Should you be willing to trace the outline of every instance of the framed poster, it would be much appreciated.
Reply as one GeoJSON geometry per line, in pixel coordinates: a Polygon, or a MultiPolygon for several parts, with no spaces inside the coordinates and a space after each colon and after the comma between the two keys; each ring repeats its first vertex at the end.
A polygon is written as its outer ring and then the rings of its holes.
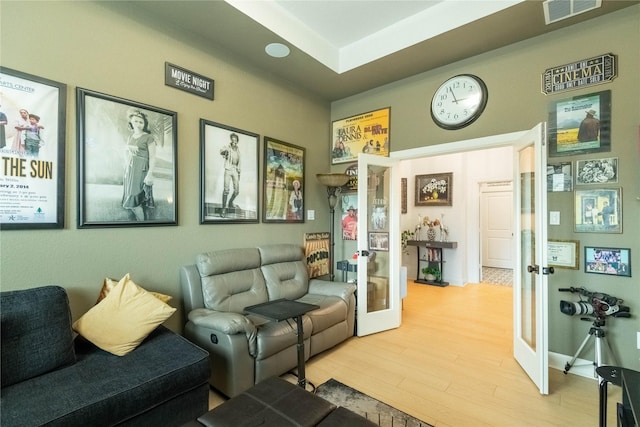
{"type": "Polygon", "coordinates": [[[343,240],[357,240],[358,201],[358,195],[357,194],[343,194],[341,197],[341,204],[342,208],[341,223],[342,236],[343,240]]]}
{"type": "Polygon", "coordinates": [[[453,173],[442,173],[438,174],[415,175],[415,206],[452,206],[452,177],[453,173]]]}
{"type": "Polygon", "coordinates": [[[330,234],[329,232],[318,232],[314,233],[304,233],[304,248],[309,278],[313,278],[330,274],[329,273],[329,256],[330,234]]]}
{"type": "Polygon", "coordinates": [[[562,163],[548,164],[547,167],[547,192],[567,192],[572,191],[573,187],[572,166],[572,162],[560,162],[562,163]]]}
{"type": "Polygon", "coordinates": [[[263,222],[280,222],[301,223],[305,222],[304,183],[305,148],[297,146],[268,137],[264,137],[263,199],[263,222]]]}
{"type": "Polygon", "coordinates": [[[577,96],[572,98],[559,101],[552,106],[549,117],[549,156],[551,157],[610,151],[611,113],[611,92],[610,90],[590,94],[577,96]]]}
{"type": "Polygon", "coordinates": [[[604,274],[609,275],[631,277],[631,264],[630,249],[626,248],[610,248],[585,246],[585,273],[604,274]]]}
{"type": "Polygon", "coordinates": [[[78,190],[78,228],[103,227],[167,226],[177,225],[177,113],[159,108],[77,87],[76,93],[77,101],[78,190]]]}
{"type": "Polygon", "coordinates": [[[243,223],[259,223],[258,208],[259,191],[258,186],[258,180],[259,135],[239,129],[206,120],[200,118],[200,171],[201,189],[200,224],[243,223]]]}
{"type": "Polygon", "coordinates": [[[369,250],[388,251],[389,249],[389,233],[385,232],[368,232],[369,246],[369,250]]]}
{"type": "Polygon", "coordinates": [[[575,232],[622,233],[622,201],[621,188],[614,188],[610,189],[575,190],[575,232]]]}
{"type": "Polygon", "coordinates": [[[65,187],[66,101],[66,85],[61,83],[0,66],[1,103],[0,108],[0,154],[3,160],[0,181],[0,229],[5,230],[36,229],[55,229],[64,227],[65,187]]]}
{"type": "Polygon", "coordinates": [[[385,156],[389,155],[390,145],[390,107],[380,109],[333,121],[332,125],[331,164],[335,164],[356,161],[359,153],[365,153],[385,156]]]}
{"type": "Polygon", "coordinates": [[[575,269],[579,269],[579,241],[575,240],[555,240],[549,239],[547,245],[547,253],[549,266],[560,268],[575,269]]]}
{"type": "Polygon", "coordinates": [[[618,158],[600,158],[602,159],[580,160],[576,160],[576,185],[601,184],[618,182],[618,158]]]}

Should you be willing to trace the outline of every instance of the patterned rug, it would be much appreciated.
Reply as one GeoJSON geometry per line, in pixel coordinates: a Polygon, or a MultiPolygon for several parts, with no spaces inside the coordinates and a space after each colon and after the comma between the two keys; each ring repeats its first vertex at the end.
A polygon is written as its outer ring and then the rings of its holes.
{"type": "Polygon", "coordinates": [[[482,267],[482,283],[488,283],[508,286],[512,286],[513,282],[513,269],[494,268],[486,267],[482,267]]]}
{"type": "Polygon", "coordinates": [[[433,427],[432,425],[419,420],[407,414],[377,400],[337,381],[333,379],[331,379],[317,387],[316,394],[338,406],[344,407],[363,416],[369,420],[382,427],[433,427]]]}

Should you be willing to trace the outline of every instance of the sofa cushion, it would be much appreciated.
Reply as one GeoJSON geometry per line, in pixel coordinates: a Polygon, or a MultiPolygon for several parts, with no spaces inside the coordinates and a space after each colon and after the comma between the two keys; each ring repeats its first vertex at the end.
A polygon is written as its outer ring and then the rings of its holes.
{"type": "MultiPolygon", "coordinates": [[[[291,347],[297,345],[297,326],[295,321],[289,320],[290,321],[272,322],[267,322],[257,327],[257,349],[256,360],[263,360],[281,351],[291,347]]],[[[308,339],[312,333],[312,325],[311,321],[307,315],[302,315],[303,339],[308,339]]]]}
{"type": "Polygon", "coordinates": [[[32,289],[0,292],[1,354],[1,379],[3,388],[67,365],[75,363],[75,355],[73,343],[73,332],[71,328],[71,318],[66,290],[57,286],[46,286],[32,289]]]}
{"type": "Polygon", "coordinates": [[[81,337],[76,338],[77,363],[73,365],[3,389],[0,408],[1,420],[0,424],[4,427],[14,426],[41,425],[56,426],[115,425],[134,418],[143,412],[160,406],[178,396],[200,387],[208,381],[210,370],[207,352],[160,325],[145,340],[136,350],[122,357],[117,357],[96,347],[81,337]]]}
{"type": "Polygon", "coordinates": [[[346,302],[341,298],[337,296],[331,296],[307,294],[297,301],[317,305],[321,308],[308,312],[306,315],[311,319],[314,335],[327,329],[334,325],[343,322],[347,319],[348,307],[346,302]]]}
{"type": "Polygon", "coordinates": [[[134,350],[150,332],[172,315],[176,310],[136,285],[127,275],[115,286],[103,300],[92,308],[73,324],[73,329],[100,348],[118,356],[122,356],[134,350]]]}
{"type": "MultiPolygon", "coordinates": [[[[109,278],[105,278],[101,289],[98,297],[96,303],[97,304],[105,298],[108,294],[119,282],[119,280],[109,278]]],[[[157,298],[163,302],[168,303],[172,298],[172,296],[159,293],[151,291],[148,291],[149,293],[157,298]]],[[[125,279],[130,281],[130,275],[128,272],[121,280],[125,279]]]]}

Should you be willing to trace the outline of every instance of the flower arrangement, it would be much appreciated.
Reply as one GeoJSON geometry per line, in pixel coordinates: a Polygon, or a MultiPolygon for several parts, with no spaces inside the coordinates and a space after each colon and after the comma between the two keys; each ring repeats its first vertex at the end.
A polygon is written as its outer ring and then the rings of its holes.
{"type": "Polygon", "coordinates": [[[437,199],[440,193],[445,193],[447,190],[447,181],[443,179],[437,180],[433,178],[421,188],[421,192],[426,195],[430,195],[430,198],[437,199]]]}
{"type": "Polygon", "coordinates": [[[409,230],[403,230],[401,236],[401,241],[402,249],[403,253],[408,254],[410,253],[407,249],[408,241],[409,240],[415,236],[415,232],[413,232],[409,230]]]}
{"type": "Polygon", "coordinates": [[[441,223],[439,219],[437,218],[436,218],[432,220],[427,216],[424,216],[422,222],[423,226],[425,226],[429,228],[433,228],[439,226],[441,223]]]}

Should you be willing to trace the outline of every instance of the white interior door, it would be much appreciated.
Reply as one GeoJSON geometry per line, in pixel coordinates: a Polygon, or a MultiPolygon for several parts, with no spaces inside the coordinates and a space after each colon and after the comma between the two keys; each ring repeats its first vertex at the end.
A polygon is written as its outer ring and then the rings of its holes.
{"type": "Polygon", "coordinates": [[[482,266],[509,269],[513,269],[514,263],[513,236],[513,194],[511,188],[511,183],[495,184],[488,183],[482,186],[481,193],[481,208],[482,266]]]}
{"type": "Polygon", "coordinates": [[[358,225],[357,242],[359,255],[357,269],[357,335],[362,336],[398,327],[401,322],[401,313],[399,259],[400,247],[399,224],[400,203],[399,199],[400,179],[398,172],[398,161],[387,157],[361,154],[358,157],[358,225]]]}
{"type": "Polygon", "coordinates": [[[546,241],[547,212],[546,207],[546,144],[542,145],[546,135],[546,125],[541,123],[523,136],[515,146],[514,209],[516,216],[516,273],[514,277],[514,357],[538,387],[541,394],[548,394],[548,293],[546,241]]]}

